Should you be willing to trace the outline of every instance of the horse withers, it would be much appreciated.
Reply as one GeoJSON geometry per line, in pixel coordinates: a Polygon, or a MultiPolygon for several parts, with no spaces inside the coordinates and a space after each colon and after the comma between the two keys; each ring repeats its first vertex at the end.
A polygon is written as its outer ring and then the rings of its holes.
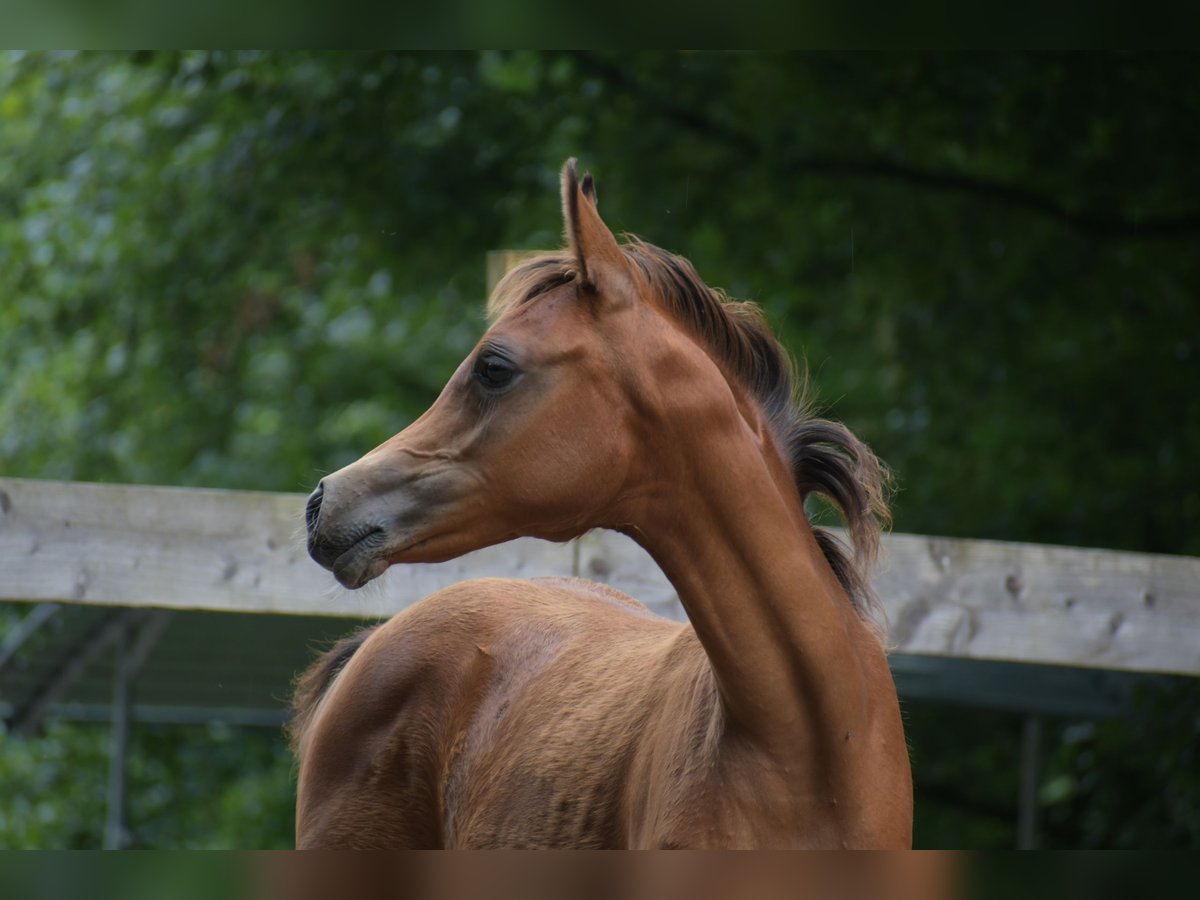
{"type": "Polygon", "coordinates": [[[567,250],[534,257],[500,281],[487,304],[491,326],[430,409],[409,427],[319,484],[306,509],[309,553],[346,587],[358,588],[397,563],[442,561],[523,535],[564,542],[598,526],[627,533],[650,553],[676,589],[690,623],[662,620],[619,591],[578,579],[474,580],[447,588],[340,644],[308,670],[297,687],[292,735],[299,762],[297,844],[301,847],[905,847],[911,844],[912,788],[905,737],[868,580],[885,514],[883,466],[846,428],[811,413],[790,358],[753,304],[734,302],[705,285],[688,261],[637,239],[620,244],[598,215],[594,184],[570,160],[561,175],[567,250]],[[843,514],[854,552],[809,522],[803,504],[811,492],[825,495],[843,514]]]}

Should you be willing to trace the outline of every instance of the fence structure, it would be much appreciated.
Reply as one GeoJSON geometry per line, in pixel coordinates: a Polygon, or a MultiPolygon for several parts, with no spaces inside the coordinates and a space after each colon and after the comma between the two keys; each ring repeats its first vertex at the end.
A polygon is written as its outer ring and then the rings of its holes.
{"type": "MultiPolygon", "coordinates": [[[[306,555],[303,542],[303,495],[43,481],[0,478],[0,600],[29,604],[0,644],[0,710],[11,732],[30,730],[47,715],[111,719],[114,726],[109,845],[121,845],[124,743],[131,719],[186,721],[211,719],[276,725],[283,721],[288,681],[311,655],[313,644],[350,629],[350,620],[386,617],[443,586],[478,576],[577,575],[614,585],[669,618],[685,618],[674,591],[648,555],[624,536],[596,531],[565,545],[522,539],[441,564],[395,567],[377,583],[357,592],[344,591],[306,555]]],[[[901,696],[1003,707],[1027,713],[1022,764],[1021,841],[1033,844],[1040,713],[1092,716],[1119,713],[1136,681],[1169,675],[1200,676],[1200,559],[1038,545],[893,534],[884,538],[883,562],[875,583],[888,615],[892,662],[901,696]]]]}

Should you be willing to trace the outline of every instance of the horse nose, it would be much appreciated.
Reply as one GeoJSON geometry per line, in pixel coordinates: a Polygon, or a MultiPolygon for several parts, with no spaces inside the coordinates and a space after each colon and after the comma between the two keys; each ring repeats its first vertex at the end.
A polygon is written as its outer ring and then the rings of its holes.
{"type": "Polygon", "coordinates": [[[307,501],[305,512],[305,517],[307,532],[310,541],[314,538],[319,517],[320,510],[324,494],[324,484],[322,480],[307,501]]]}

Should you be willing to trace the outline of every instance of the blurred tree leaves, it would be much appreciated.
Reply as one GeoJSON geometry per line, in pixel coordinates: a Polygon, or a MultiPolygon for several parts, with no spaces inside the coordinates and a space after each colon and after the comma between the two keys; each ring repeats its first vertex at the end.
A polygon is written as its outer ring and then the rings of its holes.
{"type": "MultiPolygon", "coordinates": [[[[1200,554],[1200,167],[1200,94],[1194,55],[919,55],[491,52],[469,53],[135,53],[7,54],[0,63],[0,473],[17,476],[300,490],[387,437],[422,412],[482,330],[483,256],[488,249],[558,245],[557,169],[569,154],[595,172],[608,222],[688,256],[710,282],[762,302],[785,342],[807,361],[823,398],[898,471],[897,530],[1200,554]]],[[[188,782],[200,767],[158,772],[147,782],[180,784],[137,810],[153,843],[273,843],[255,831],[221,831],[251,807],[182,826],[185,791],[231,790],[274,811],[284,763],[276,744],[247,736],[242,779],[188,782]]],[[[1123,844],[1128,809],[1106,795],[1111,759],[1129,751],[1104,725],[1088,741],[1068,741],[1043,795],[1050,812],[1083,824],[1082,808],[1103,809],[1104,822],[1069,826],[1079,842],[1123,844]]],[[[96,803],[72,798],[61,773],[91,766],[101,749],[91,729],[59,727],[39,756],[67,818],[45,826],[57,846],[87,845],[96,803]]],[[[983,721],[965,716],[943,750],[973,769],[917,770],[937,785],[1012,764],[1010,738],[992,740],[983,721]]],[[[146,771],[211,740],[168,730],[139,744],[146,771]]],[[[1003,779],[971,794],[979,842],[1007,840],[995,817],[1003,779]]],[[[1160,841],[1196,843],[1194,783],[1180,787],[1192,807],[1160,841]]],[[[1137,728],[1171,743],[1190,728],[1159,710],[1137,728]]],[[[36,778],[9,746],[0,757],[11,781],[36,778]]],[[[937,746],[936,726],[914,716],[914,742],[937,746]]],[[[964,833],[958,821],[926,831],[932,843],[964,833]]],[[[7,821],[4,843],[34,841],[7,821]]],[[[20,821],[40,821],[35,803],[20,821]]]]}
{"type": "MultiPolygon", "coordinates": [[[[207,726],[165,726],[140,723],[133,730],[129,752],[127,821],[131,827],[131,848],[219,849],[230,848],[282,849],[292,847],[294,788],[291,756],[277,734],[265,729],[233,728],[218,724],[207,726]]],[[[101,846],[106,812],[109,728],[103,725],[49,722],[43,734],[29,739],[5,739],[0,755],[0,848],[91,849],[101,846]]]]}
{"type": "Polygon", "coordinates": [[[1200,705],[1200,693],[1193,684],[1179,683],[1165,690],[1146,692],[1138,698],[1132,715],[1125,719],[1065,724],[1048,763],[1041,796],[1046,828],[1073,841],[1074,846],[1090,849],[1129,849],[1200,846],[1200,705]]]}

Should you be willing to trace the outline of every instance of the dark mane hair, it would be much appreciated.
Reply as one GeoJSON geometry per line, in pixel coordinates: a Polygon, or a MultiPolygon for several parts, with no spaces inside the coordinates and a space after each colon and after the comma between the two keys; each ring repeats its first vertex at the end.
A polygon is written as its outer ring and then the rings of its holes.
{"type": "MultiPolygon", "coordinates": [[[[870,574],[878,554],[881,529],[890,521],[885,494],[890,474],[874,453],[842,424],[817,417],[809,394],[807,377],[799,373],[790,355],[774,336],[760,308],[752,302],[736,301],[706,285],[688,260],[638,239],[630,239],[622,248],[628,260],[640,271],[665,310],[694,336],[722,368],[758,401],[787,460],[803,500],[813,493],[824,496],[840,511],[853,545],[853,553],[836,536],[825,529],[813,528],[818,544],[856,609],[870,622],[877,624],[882,610],[870,587],[870,574]]],[[[515,267],[497,286],[488,303],[488,317],[494,320],[507,310],[522,305],[576,277],[572,255],[564,252],[539,255],[515,267]]]]}

